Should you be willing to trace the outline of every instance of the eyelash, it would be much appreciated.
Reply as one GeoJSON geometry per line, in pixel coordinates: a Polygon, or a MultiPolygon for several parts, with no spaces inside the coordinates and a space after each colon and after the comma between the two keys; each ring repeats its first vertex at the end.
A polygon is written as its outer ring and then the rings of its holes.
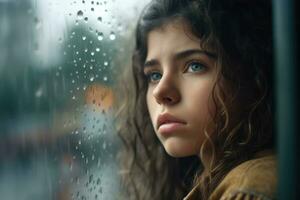
{"type": "MultiPolygon", "coordinates": [[[[204,71],[207,70],[206,64],[205,66],[203,63],[202,63],[198,61],[193,61],[195,60],[188,62],[187,62],[184,72],[188,72],[188,71],[192,64],[194,64],[201,65],[202,69],[200,71],[192,72],[190,73],[199,73],[204,71]]],[[[151,77],[153,74],[160,74],[161,77],[159,78],[163,77],[162,76],[159,71],[151,70],[153,71],[150,71],[146,73],[145,74],[145,75],[147,79],[148,83],[154,83],[158,81],[160,80],[152,80],[151,77]]]]}

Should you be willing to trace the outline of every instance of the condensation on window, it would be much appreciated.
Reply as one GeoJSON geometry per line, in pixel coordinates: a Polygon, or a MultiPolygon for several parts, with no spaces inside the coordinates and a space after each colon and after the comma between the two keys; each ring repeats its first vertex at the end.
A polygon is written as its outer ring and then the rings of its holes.
{"type": "Polygon", "coordinates": [[[120,184],[116,154],[120,145],[112,114],[112,107],[115,102],[113,86],[116,81],[114,77],[121,72],[123,67],[129,63],[130,51],[133,47],[132,35],[137,17],[149,0],[39,0],[0,0],[0,150],[0,199],[11,200],[69,200],[100,199],[111,200],[118,199],[120,192],[120,184]]]}

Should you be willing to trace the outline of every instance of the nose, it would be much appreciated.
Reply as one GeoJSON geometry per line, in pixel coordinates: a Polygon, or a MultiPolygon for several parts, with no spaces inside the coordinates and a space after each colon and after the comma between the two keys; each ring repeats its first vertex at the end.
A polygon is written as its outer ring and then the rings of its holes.
{"type": "Polygon", "coordinates": [[[176,78],[169,75],[165,75],[167,76],[163,76],[158,83],[153,91],[153,95],[156,100],[157,103],[161,105],[173,105],[179,102],[181,98],[180,92],[178,87],[177,86],[178,82],[174,79],[176,78]]]}

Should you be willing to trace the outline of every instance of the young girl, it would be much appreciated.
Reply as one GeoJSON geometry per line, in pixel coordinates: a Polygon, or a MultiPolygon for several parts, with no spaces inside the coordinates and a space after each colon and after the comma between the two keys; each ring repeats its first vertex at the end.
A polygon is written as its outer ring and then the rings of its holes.
{"type": "Polygon", "coordinates": [[[153,0],[144,10],[138,22],[136,33],[136,43],[133,59],[132,72],[134,79],[134,90],[126,90],[127,99],[122,96],[124,104],[121,108],[119,133],[125,145],[122,156],[124,182],[128,197],[125,199],[158,200],[184,199],[188,200],[199,199],[208,200],[227,199],[276,199],[276,161],[274,151],[274,132],[272,128],[272,58],[271,5],[269,0],[153,0]]]}

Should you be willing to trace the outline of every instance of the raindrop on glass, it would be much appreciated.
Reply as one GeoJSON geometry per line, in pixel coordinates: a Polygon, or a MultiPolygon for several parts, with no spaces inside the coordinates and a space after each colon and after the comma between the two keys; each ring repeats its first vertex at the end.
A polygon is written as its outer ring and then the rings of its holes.
{"type": "Polygon", "coordinates": [[[84,19],[87,24],[88,21],[88,17],[85,17],[84,19]]]}
{"type": "Polygon", "coordinates": [[[97,20],[100,22],[102,22],[102,17],[98,17],[97,20]]]}
{"type": "Polygon", "coordinates": [[[115,40],[116,38],[116,36],[114,32],[111,32],[109,37],[111,41],[112,40],[115,40]]]}
{"type": "Polygon", "coordinates": [[[40,20],[38,18],[34,18],[34,21],[36,29],[37,29],[41,28],[42,24],[40,20]]]}
{"type": "Polygon", "coordinates": [[[83,11],[79,10],[77,13],[77,16],[80,21],[83,17],[83,11]]]}
{"type": "Polygon", "coordinates": [[[108,79],[105,75],[103,78],[104,81],[107,81],[108,79]]]}
{"type": "Polygon", "coordinates": [[[42,96],[43,92],[42,88],[40,88],[35,92],[35,96],[39,98],[40,97],[42,96]]]}
{"type": "Polygon", "coordinates": [[[98,40],[101,40],[99,41],[103,40],[103,33],[99,32],[98,35],[98,40]]]}
{"type": "Polygon", "coordinates": [[[99,185],[101,184],[101,180],[102,179],[98,178],[96,184],[99,185]]]}
{"type": "Polygon", "coordinates": [[[96,48],[96,52],[99,52],[100,50],[100,48],[96,48]]]}
{"type": "Polygon", "coordinates": [[[83,35],[82,40],[86,40],[86,36],[84,36],[83,35]]]}
{"type": "Polygon", "coordinates": [[[95,77],[92,75],[91,74],[89,79],[92,83],[94,81],[95,77]]]}
{"type": "Polygon", "coordinates": [[[89,178],[89,183],[91,183],[93,179],[93,175],[90,175],[89,178]]]}

